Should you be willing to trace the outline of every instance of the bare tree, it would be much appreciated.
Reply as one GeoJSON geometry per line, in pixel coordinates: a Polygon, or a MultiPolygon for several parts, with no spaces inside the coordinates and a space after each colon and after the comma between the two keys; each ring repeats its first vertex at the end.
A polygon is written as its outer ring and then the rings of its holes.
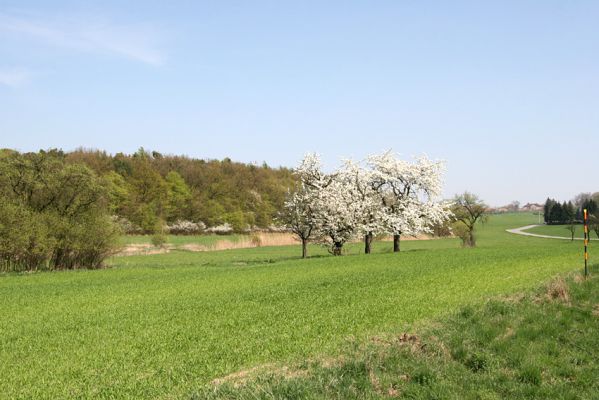
{"type": "Polygon", "coordinates": [[[576,195],[572,201],[575,207],[577,208],[581,208],[583,204],[587,201],[592,198],[592,194],[589,192],[584,192],[576,195]]]}
{"type": "Polygon", "coordinates": [[[512,212],[518,212],[520,209],[520,202],[516,200],[517,201],[513,201],[506,207],[512,212]]]}
{"type": "Polygon", "coordinates": [[[571,241],[574,241],[574,238],[576,230],[576,223],[575,225],[574,221],[570,221],[567,226],[566,229],[570,232],[571,236],[571,241]]]}
{"type": "Polygon", "coordinates": [[[564,204],[562,208],[563,210],[563,214],[567,223],[567,229],[571,235],[571,241],[574,241],[575,231],[576,233],[576,213],[575,208],[571,201],[564,204]]]}
{"type": "MultiPolygon", "coordinates": [[[[599,238],[599,212],[594,213],[596,214],[591,214],[589,217],[589,226],[590,230],[594,231],[597,237],[599,238]]],[[[589,231],[589,235],[590,237],[590,233],[589,231]]]]}
{"type": "Polygon", "coordinates": [[[467,192],[462,193],[454,198],[451,210],[453,212],[455,221],[454,230],[462,240],[464,247],[476,247],[476,239],[474,233],[477,222],[484,223],[488,220],[488,206],[474,194],[467,192]]]}

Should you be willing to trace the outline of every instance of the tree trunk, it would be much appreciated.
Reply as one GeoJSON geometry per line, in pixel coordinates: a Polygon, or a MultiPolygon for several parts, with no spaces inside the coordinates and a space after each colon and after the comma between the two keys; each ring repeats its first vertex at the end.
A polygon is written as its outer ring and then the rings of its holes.
{"type": "Polygon", "coordinates": [[[370,254],[371,252],[371,247],[373,239],[373,235],[370,231],[370,233],[366,234],[364,238],[365,248],[365,254],[370,254]]]}
{"type": "Polygon", "coordinates": [[[302,238],[302,258],[306,258],[307,256],[307,240],[302,238]]]}
{"type": "Polygon", "coordinates": [[[393,237],[393,251],[396,252],[400,252],[400,234],[394,234],[393,237]]]}
{"type": "Polygon", "coordinates": [[[343,243],[339,242],[334,242],[333,246],[332,253],[334,256],[339,256],[343,253],[342,252],[343,243]]]}
{"type": "Polygon", "coordinates": [[[476,241],[473,230],[469,232],[468,243],[468,247],[475,247],[476,245],[476,241]]]}

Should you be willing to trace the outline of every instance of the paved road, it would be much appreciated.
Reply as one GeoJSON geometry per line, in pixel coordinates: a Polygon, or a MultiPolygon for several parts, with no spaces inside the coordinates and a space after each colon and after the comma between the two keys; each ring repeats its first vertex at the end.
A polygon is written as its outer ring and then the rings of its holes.
{"type": "MultiPolygon", "coordinates": [[[[521,227],[510,229],[505,230],[510,233],[521,235],[528,236],[543,238],[567,240],[571,240],[571,237],[556,236],[544,235],[536,234],[528,232],[523,231],[542,225],[529,225],[521,227]]],[[[574,240],[585,240],[582,238],[574,238],[574,240]]],[[[599,239],[589,239],[594,241],[599,239]]]]}

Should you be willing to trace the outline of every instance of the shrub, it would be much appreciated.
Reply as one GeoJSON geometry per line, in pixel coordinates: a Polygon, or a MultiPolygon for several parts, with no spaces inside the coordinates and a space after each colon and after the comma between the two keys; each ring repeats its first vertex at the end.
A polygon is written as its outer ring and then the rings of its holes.
{"type": "Polygon", "coordinates": [[[252,246],[259,247],[262,245],[262,240],[259,234],[252,234],[250,238],[252,246]]]}
{"type": "Polygon", "coordinates": [[[79,165],[66,163],[61,152],[53,151],[47,152],[22,154],[16,152],[0,158],[0,234],[0,260],[5,270],[34,270],[40,268],[65,268],[100,267],[105,259],[115,250],[120,230],[109,216],[106,186],[89,168],[79,165]]]}
{"type": "Polygon", "coordinates": [[[152,235],[151,240],[152,244],[156,247],[163,247],[167,242],[167,238],[164,234],[160,233],[159,233],[152,235]]]}
{"type": "Polygon", "coordinates": [[[47,227],[42,218],[37,217],[28,210],[5,201],[0,201],[0,259],[2,262],[0,269],[7,271],[17,271],[45,267],[52,251],[53,240],[49,235],[47,227]]]}
{"type": "Polygon", "coordinates": [[[471,247],[473,246],[471,242],[471,232],[466,225],[463,224],[459,222],[452,224],[451,229],[454,235],[458,237],[462,240],[462,243],[463,247],[471,247]]]}

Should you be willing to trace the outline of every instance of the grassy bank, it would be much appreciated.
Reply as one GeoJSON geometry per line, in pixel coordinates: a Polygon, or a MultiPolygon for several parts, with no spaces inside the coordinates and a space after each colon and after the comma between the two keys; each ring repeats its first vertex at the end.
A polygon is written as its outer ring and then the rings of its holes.
{"type": "Polygon", "coordinates": [[[478,249],[461,249],[456,239],[404,242],[402,254],[391,254],[391,243],[377,243],[373,255],[358,255],[362,245],[351,245],[347,256],[335,258],[326,255],[323,249],[312,247],[313,257],[307,260],[298,259],[299,246],[270,247],[202,253],[175,251],[165,255],[121,257],[115,258],[110,269],[93,271],[76,271],[0,276],[0,300],[6,305],[0,312],[0,398],[178,398],[187,396],[214,378],[265,363],[298,361],[318,355],[336,355],[350,336],[359,341],[371,336],[400,331],[414,322],[438,317],[466,304],[477,305],[490,296],[530,289],[553,276],[579,267],[580,247],[570,242],[551,241],[508,234],[504,229],[534,223],[534,215],[519,214],[496,217],[480,229],[478,249]]]}
{"type": "Polygon", "coordinates": [[[334,358],[309,360],[295,365],[267,365],[216,380],[191,397],[205,399],[374,399],[397,398],[424,399],[596,399],[599,392],[599,315],[599,279],[584,280],[578,275],[566,281],[558,279],[533,294],[494,299],[479,307],[468,306],[446,318],[415,328],[416,332],[373,337],[364,342],[348,342],[346,348],[334,358]]]}

